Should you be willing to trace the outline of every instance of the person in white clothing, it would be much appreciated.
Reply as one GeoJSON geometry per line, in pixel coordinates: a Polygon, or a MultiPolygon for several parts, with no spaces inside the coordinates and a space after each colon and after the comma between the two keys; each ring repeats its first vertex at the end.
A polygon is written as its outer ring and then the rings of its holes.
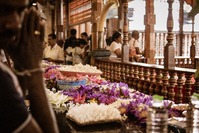
{"type": "Polygon", "coordinates": [[[49,45],[44,49],[43,55],[43,59],[48,61],[50,62],[59,63],[63,63],[64,61],[64,52],[62,48],[56,43],[56,35],[54,34],[49,34],[48,37],[48,41],[49,45]]]}
{"type": "Polygon", "coordinates": [[[85,53],[85,49],[84,48],[87,44],[87,42],[83,39],[79,39],[79,42],[77,46],[75,47],[73,55],[73,64],[80,64],[78,63],[84,64],[85,53]]]}
{"type": "Polygon", "coordinates": [[[136,54],[140,54],[143,52],[141,52],[138,39],[139,39],[139,32],[137,30],[133,30],[132,33],[131,40],[130,38],[129,45],[129,49],[132,50],[132,49],[136,49],[136,54]]]}
{"type": "Polygon", "coordinates": [[[142,55],[142,53],[140,49],[138,40],[139,38],[139,32],[137,30],[133,30],[132,33],[131,38],[129,42],[129,57],[133,59],[131,60],[133,60],[137,61],[139,57],[140,58],[142,55]]]}
{"type": "Polygon", "coordinates": [[[122,43],[122,37],[121,33],[116,31],[116,33],[115,31],[113,35],[112,36],[112,42],[108,50],[110,50],[111,54],[110,57],[120,58],[121,56],[121,50],[122,46],[121,41],[122,43]]]}

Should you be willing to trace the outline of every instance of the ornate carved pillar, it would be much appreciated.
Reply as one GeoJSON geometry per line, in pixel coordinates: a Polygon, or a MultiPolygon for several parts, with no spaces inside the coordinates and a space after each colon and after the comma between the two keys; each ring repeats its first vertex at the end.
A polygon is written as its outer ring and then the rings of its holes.
{"type": "MultiPolygon", "coordinates": [[[[118,0],[118,1],[121,4],[121,6],[118,7],[118,29],[121,30],[121,32],[123,32],[123,23],[124,23],[124,20],[123,19],[124,19],[124,11],[123,10],[124,10],[124,6],[123,3],[126,3],[126,0],[124,1],[124,0],[118,0]],[[122,5],[123,5],[123,6],[122,5]]],[[[127,5],[127,8],[128,8],[128,5],[127,5]]],[[[127,3],[128,4],[128,2],[127,3]]],[[[128,10],[128,9],[127,10],[128,10]]]]}
{"type": "Polygon", "coordinates": [[[123,0],[123,11],[124,15],[123,13],[124,18],[123,19],[123,38],[122,53],[122,57],[121,59],[123,59],[120,61],[124,62],[128,62],[129,60],[129,47],[127,46],[128,42],[128,16],[127,18],[128,12],[128,0],[123,0]]]}
{"type": "Polygon", "coordinates": [[[55,5],[56,19],[56,28],[57,40],[63,40],[63,0],[56,0],[55,5]]]}
{"type": "Polygon", "coordinates": [[[155,44],[155,39],[154,26],[155,22],[154,5],[154,0],[146,0],[146,10],[145,8],[146,13],[144,17],[145,31],[145,55],[147,59],[147,63],[154,64],[155,64],[155,48],[154,50],[155,44]]]}
{"type": "MultiPolygon", "coordinates": [[[[99,48],[99,44],[97,43],[101,43],[100,44],[102,43],[97,41],[99,41],[98,36],[98,28],[99,24],[102,24],[98,22],[100,17],[98,16],[100,16],[101,8],[103,3],[102,0],[92,0],[92,4],[91,7],[92,5],[91,9],[92,7],[91,21],[92,25],[91,29],[92,39],[91,37],[92,41],[92,45],[91,48],[92,46],[91,60],[91,64],[94,65],[95,63],[94,55],[92,55],[98,53],[94,50],[97,50],[99,48]]],[[[103,32],[102,32],[100,33],[99,34],[99,35],[103,35],[103,32]]]]}
{"type": "Polygon", "coordinates": [[[169,69],[174,69],[175,65],[175,53],[173,43],[173,20],[172,9],[172,5],[174,1],[175,0],[169,0],[167,1],[169,6],[168,11],[167,26],[168,32],[167,39],[167,43],[165,47],[164,48],[164,68],[169,69]]]}
{"type": "Polygon", "coordinates": [[[184,0],[179,0],[180,4],[179,19],[179,46],[178,44],[179,48],[179,56],[182,56],[183,52],[184,40],[184,34],[183,30],[184,18],[184,7],[183,9],[184,4],[184,0]]]}
{"type": "MultiPolygon", "coordinates": [[[[195,17],[192,17],[192,34],[191,34],[191,47],[190,47],[190,58],[191,58],[192,63],[194,65],[195,64],[195,54],[196,54],[196,49],[195,49],[195,34],[194,34],[194,23],[195,21],[194,20],[195,20],[195,17]]],[[[193,66],[194,67],[194,66],[193,66]]]]}
{"type": "Polygon", "coordinates": [[[97,35],[98,29],[98,24],[101,24],[99,23],[98,23],[101,10],[103,2],[101,1],[103,0],[92,0],[92,15],[91,13],[92,17],[91,19],[92,25],[92,50],[96,50],[98,47],[98,33],[97,35]]]}
{"type": "Polygon", "coordinates": [[[197,59],[195,59],[196,50],[195,43],[195,39],[194,28],[194,24],[195,14],[196,16],[199,12],[198,11],[199,7],[198,9],[198,1],[194,0],[185,0],[187,3],[188,4],[193,7],[192,8],[192,9],[189,13],[189,17],[193,18],[192,19],[192,32],[191,37],[192,41],[191,39],[190,55],[192,66],[194,63],[194,66],[192,67],[197,68],[197,59]]]}

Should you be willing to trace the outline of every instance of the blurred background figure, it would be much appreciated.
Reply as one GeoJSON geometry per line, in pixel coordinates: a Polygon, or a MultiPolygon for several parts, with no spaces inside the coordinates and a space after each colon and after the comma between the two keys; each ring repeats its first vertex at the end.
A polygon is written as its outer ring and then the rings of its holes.
{"type": "Polygon", "coordinates": [[[54,34],[49,34],[48,37],[48,45],[44,50],[43,55],[43,59],[48,61],[50,62],[59,63],[63,63],[64,61],[64,54],[63,50],[56,42],[56,35],[54,34]]]}
{"type": "Polygon", "coordinates": [[[136,54],[142,54],[142,50],[141,52],[139,41],[138,42],[139,36],[139,32],[137,30],[133,30],[131,36],[131,40],[129,42],[129,46],[130,48],[133,47],[136,49],[136,54]]]}
{"type": "Polygon", "coordinates": [[[141,56],[142,56],[142,52],[141,52],[138,40],[139,38],[139,32],[137,30],[133,30],[131,36],[131,38],[129,42],[129,54],[130,60],[134,61],[138,61],[141,56]]]}
{"type": "Polygon", "coordinates": [[[110,57],[120,58],[121,57],[121,53],[122,43],[121,45],[122,40],[122,36],[120,32],[117,31],[113,33],[112,38],[112,43],[110,45],[109,49],[111,53],[110,57]]]}
{"type": "Polygon", "coordinates": [[[64,47],[64,52],[65,60],[67,65],[72,65],[73,64],[73,60],[72,53],[74,52],[74,48],[77,46],[77,42],[76,33],[77,33],[76,29],[71,29],[70,32],[70,37],[65,40],[64,47]]]}
{"type": "Polygon", "coordinates": [[[73,64],[80,64],[78,63],[84,64],[85,53],[85,49],[84,48],[87,44],[87,42],[83,39],[79,39],[78,44],[75,48],[74,50],[73,57],[73,64]]]}
{"type": "Polygon", "coordinates": [[[86,32],[82,32],[84,33],[81,33],[81,39],[84,39],[86,42],[86,44],[83,49],[84,49],[84,55],[83,53],[84,57],[83,60],[83,64],[90,64],[90,57],[91,59],[90,54],[91,48],[90,39],[90,38],[86,32]]]}

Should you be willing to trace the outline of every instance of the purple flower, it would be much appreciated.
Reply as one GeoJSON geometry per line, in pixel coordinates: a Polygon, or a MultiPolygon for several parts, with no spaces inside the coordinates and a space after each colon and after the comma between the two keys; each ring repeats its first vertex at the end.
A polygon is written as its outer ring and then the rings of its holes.
{"type": "Polygon", "coordinates": [[[61,67],[59,66],[51,66],[45,69],[45,73],[52,69],[55,69],[61,67]]]}

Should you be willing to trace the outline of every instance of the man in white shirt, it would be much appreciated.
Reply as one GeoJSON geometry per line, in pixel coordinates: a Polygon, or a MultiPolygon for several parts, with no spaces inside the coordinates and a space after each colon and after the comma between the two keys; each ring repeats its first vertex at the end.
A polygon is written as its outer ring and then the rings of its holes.
{"type": "Polygon", "coordinates": [[[132,60],[138,61],[139,61],[139,60],[142,55],[142,53],[140,49],[138,40],[139,38],[139,32],[137,30],[133,30],[132,33],[131,38],[129,42],[129,54],[130,60],[134,61],[132,60]]]}
{"type": "Polygon", "coordinates": [[[48,41],[49,45],[44,49],[43,55],[43,59],[48,61],[50,62],[59,63],[63,63],[64,61],[64,54],[63,50],[56,42],[56,35],[54,34],[49,34],[48,37],[48,41]]]}
{"type": "Polygon", "coordinates": [[[142,54],[142,51],[141,53],[138,40],[139,38],[139,32],[137,30],[133,30],[135,31],[132,31],[132,36],[130,41],[129,42],[129,50],[137,49],[136,50],[136,54],[142,54]]]}

